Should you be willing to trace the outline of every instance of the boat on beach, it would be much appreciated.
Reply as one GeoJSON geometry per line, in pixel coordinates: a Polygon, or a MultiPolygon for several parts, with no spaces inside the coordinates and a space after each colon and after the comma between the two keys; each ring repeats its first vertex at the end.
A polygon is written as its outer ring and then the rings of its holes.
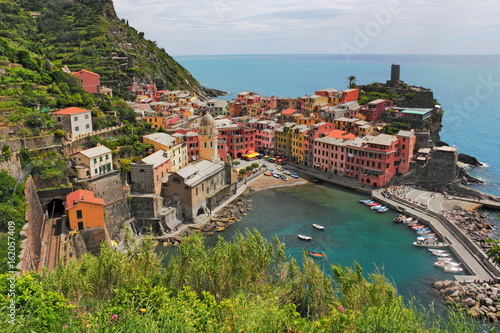
{"type": "Polygon", "coordinates": [[[272,173],[272,176],[276,178],[280,178],[280,174],[276,173],[272,173]]]}
{"type": "Polygon", "coordinates": [[[291,173],[290,177],[291,175],[291,177],[296,179],[300,177],[296,174],[295,173],[291,173]]]}
{"type": "Polygon", "coordinates": [[[298,237],[298,238],[302,240],[311,241],[312,239],[312,237],[304,235],[299,234],[298,237]]]}
{"type": "Polygon", "coordinates": [[[313,224],[313,227],[320,230],[324,230],[325,229],[324,226],[317,224],[313,224]]]}
{"type": "Polygon", "coordinates": [[[323,257],[326,256],[322,253],[315,252],[311,251],[308,251],[308,254],[313,257],[323,257]]]}
{"type": "Polygon", "coordinates": [[[280,177],[283,181],[287,181],[289,179],[283,174],[281,174],[280,177]]]}
{"type": "Polygon", "coordinates": [[[264,175],[267,176],[272,176],[272,173],[270,172],[264,172],[264,175]]]}

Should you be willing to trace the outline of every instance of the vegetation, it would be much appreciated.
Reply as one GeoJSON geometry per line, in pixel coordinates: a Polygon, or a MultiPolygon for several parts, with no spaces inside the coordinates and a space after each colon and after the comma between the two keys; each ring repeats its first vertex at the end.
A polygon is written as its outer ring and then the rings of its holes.
{"type": "MultiPolygon", "coordinates": [[[[255,230],[244,236],[238,235],[234,241],[228,243],[222,239],[212,248],[205,247],[201,234],[196,234],[186,239],[165,268],[152,250],[151,241],[146,241],[142,248],[129,247],[128,255],[102,246],[99,257],[88,255],[50,272],[25,274],[16,281],[16,312],[15,325],[9,325],[7,316],[2,317],[0,327],[3,332],[52,332],[56,331],[75,332],[341,332],[477,332],[477,325],[454,313],[448,322],[430,312],[422,311],[411,305],[407,306],[383,276],[375,272],[365,278],[360,265],[349,268],[333,265],[334,277],[326,276],[311,258],[305,256],[302,267],[286,255],[284,245],[277,240],[267,241],[255,230]]],[[[9,284],[5,275],[0,279],[1,303],[3,311],[9,303],[8,292],[9,284]]]]}
{"type": "Polygon", "coordinates": [[[348,88],[356,88],[356,84],[357,78],[355,76],[351,75],[347,77],[348,83],[348,88]]]}
{"type": "MultiPolygon", "coordinates": [[[[24,220],[25,199],[23,194],[24,186],[21,184],[16,185],[17,181],[4,170],[0,170],[0,272],[5,272],[11,270],[8,264],[9,259],[8,252],[8,243],[9,237],[16,239],[16,248],[15,253],[19,253],[20,250],[18,244],[19,232],[25,223],[24,220]],[[14,225],[9,228],[9,221],[13,221],[14,225]]],[[[17,255],[15,259],[17,265],[17,255]]]]}

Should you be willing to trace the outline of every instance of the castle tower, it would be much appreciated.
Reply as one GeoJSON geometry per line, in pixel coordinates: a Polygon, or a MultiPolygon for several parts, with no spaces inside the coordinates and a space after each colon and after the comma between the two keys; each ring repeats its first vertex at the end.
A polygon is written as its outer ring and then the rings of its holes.
{"type": "Polygon", "coordinates": [[[200,124],[200,130],[198,134],[199,138],[200,148],[200,159],[206,159],[212,161],[218,160],[218,142],[217,138],[218,136],[218,132],[213,118],[208,111],[202,118],[200,124]]]}

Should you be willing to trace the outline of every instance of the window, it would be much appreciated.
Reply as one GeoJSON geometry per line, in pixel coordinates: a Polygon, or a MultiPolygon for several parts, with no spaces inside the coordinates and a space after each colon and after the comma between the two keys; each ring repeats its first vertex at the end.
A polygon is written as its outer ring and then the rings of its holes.
{"type": "Polygon", "coordinates": [[[94,158],[94,164],[97,163],[97,158],[94,158]]]}
{"type": "Polygon", "coordinates": [[[90,125],[88,124],[86,124],[86,129],[89,129],[90,127],[90,125]]]}
{"type": "Polygon", "coordinates": [[[109,155],[106,155],[105,159],[106,158],[107,161],[109,159],[109,155]]]}
{"type": "Polygon", "coordinates": [[[82,219],[83,217],[82,210],[77,210],[76,213],[77,219],[82,219]]]}
{"type": "Polygon", "coordinates": [[[89,115],[87,113],[85,116],[85,119],[89,119],[89,115]]]}
{"type": "Polygon", "coordinates": [[[75,128],[75,132],[79,131],[79,126],[76,126],[75,128]]]}
{"type": "Polygon", "coordinates": [[[98,173],[98,169],[96,169],[98,168],[94,169],[94,173],[97,174],[98,173]]]}
{"type": "Polygon", "coordinates": [[[74,121],[78,121],[78,116],[74,116],[74,121]]]}

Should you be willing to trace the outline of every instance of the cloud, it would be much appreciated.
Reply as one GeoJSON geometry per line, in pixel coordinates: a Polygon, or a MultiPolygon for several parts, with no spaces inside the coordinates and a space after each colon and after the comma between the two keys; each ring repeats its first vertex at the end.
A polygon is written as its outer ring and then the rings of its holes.
{"type": "Polygon", "coordinates": [[[278,0],[272,2],[260,0],[183,0],[151,0],[147,1],[127,0],[114,0],[116,10],[120,18],[127,19],[131,25],[174,55],[193,54],[256,54],[309,53],[341,53],[341,45],[354,44],[357,32],[370,32],[370,42],[359,50],[363,53],[480,54],[500,54],[500,47],[495,38],[500,32],[495,15],[497,6],[496,0],[481,0],[474,2],[415,0],[313,0],[306,1],[278,0]],[[379,21],[379,15],[390,12],[390,17],[379,21]],[[473,51],[469,45],[474,45],[473,51]]]}

